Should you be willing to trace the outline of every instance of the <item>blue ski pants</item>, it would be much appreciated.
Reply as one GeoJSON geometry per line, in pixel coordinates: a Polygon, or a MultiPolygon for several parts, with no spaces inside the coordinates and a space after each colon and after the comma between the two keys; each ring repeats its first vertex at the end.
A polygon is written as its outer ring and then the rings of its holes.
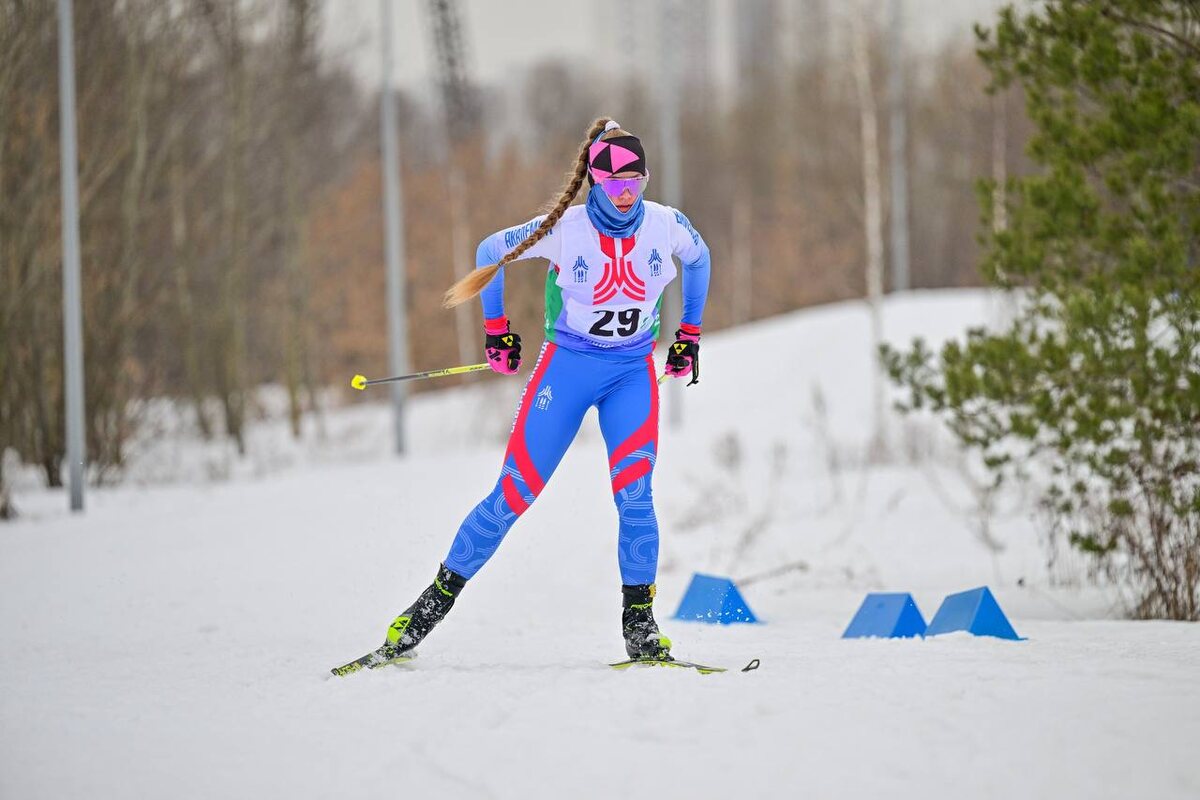
{"type": "MultiPolygon", "coordinates": [[[[499,478],[491,492],[464,518],[444,564],[469,579],[488,561],[518,517],[537,499],[573,440],[588,409],[596,405],[609,459],[611,485],[618,514],[618,559],[623,584],[652,584],[656,577],[659,535],[651,488],[658,438],[658,388],[652,354],[623,361],[602,360],[546,341],[521,398],[499,478]]],[[[575,521],[563,521],[563,527],[578,525],[575,521]]]]}

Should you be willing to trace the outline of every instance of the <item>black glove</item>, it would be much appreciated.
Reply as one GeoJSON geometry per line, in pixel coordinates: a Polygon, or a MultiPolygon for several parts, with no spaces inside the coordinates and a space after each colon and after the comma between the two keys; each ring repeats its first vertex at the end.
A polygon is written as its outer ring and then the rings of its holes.
{"type": "Polygon", "coordinates": [[[698,383],[699,375],[699,335],[686,333],[681,330],[676,330],[676,340],[669,348],[666,363],[666,373],[672,377],[681,378],[691,375],[692,379],[687,385],[692,385],[698,383]]]}

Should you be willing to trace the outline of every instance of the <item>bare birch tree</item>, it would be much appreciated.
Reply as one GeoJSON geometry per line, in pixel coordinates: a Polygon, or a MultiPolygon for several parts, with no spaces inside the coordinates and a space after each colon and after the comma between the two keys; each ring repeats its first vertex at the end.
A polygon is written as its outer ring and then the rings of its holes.
{"type": "Polygon", "coordinates": [[[246,409],[247,280],[248,240],[246,219],[248,189],[245,178],[246,156],[249,144],[249,90],[240,0],[195,0],[208,25],[213,42],[218,52],[222,71],[225,124],[223,147],[223,174],[220,196],[224,251],[219,259],[220,287],[218,298],[218,347],[217,386],[224,411],[226,433],[234,439],[240,456],[246,453],[245,433],[246,409]]]}
{"type": "Polygon", "coordinates": [[[872,406],[873,410],[872,446],[878,455],[885,445],[884,378],[878,358],[879,347],[882,343],[883,250],[882,193],[877,105],[872,82],[870,58],[870,38],[866,20],[874,16],[871,0],[861,0],[849,11],[854,79],[858,98],[861,136],[864,210],[864,231],[867,248],[866,270],[865,274],[871,333],[871,362],[873,366],[872,406]]]}
{"type": "Polygon", "coordinates": [[[280,118],[281,122],[283,195],[283,276],[287,310],[284,339],[284,376],[289,402],[289,421],[293,436],[300,438],[304,395],[314,398],[310,360],[309,317],[310,278],[308,274],[303,232],[305,209],[302,190],[307,188],[302,152],[303,138],[312,116],[306,106],[316,70],[316,40],[319,9],[315,0],[288,0],[285,13],[285,50],[280,118]]]}

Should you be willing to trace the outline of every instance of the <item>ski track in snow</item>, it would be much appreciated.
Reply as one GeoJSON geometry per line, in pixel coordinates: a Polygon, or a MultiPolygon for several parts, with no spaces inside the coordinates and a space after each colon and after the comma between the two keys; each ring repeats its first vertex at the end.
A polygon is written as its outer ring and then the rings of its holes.
{"type": "MultiPolygon", "coordinates": [[[[495,480],[502,444],[464,444],[462,410],[508,416],[509,409],[478,403],[479,388],[418,398],[411,420],[413,454],[401,461],[386,459],[387,415],[379,408],[330,413],[330,429],[349,431],[340,459],[328,445],[298,453],[272,443],[281,466],[228,481],[93,490],[85,517],[68,516],[62,494],[26,491],[16,497],[27,519],[0,527],[0,798],[263,797],[318,798],[363,793],[404,796],[434,790],[447,797],[652,796],[726,797],[751,792],[820,797],[1200,797],[1200,625],[1112,620],[1111,597],[1051,586],[1035,524],[1016,497],[991,532],[1004,548],[994,553],[972,532],[970,494],[949,472],[939,495],[919,470],[903,464],[828,467],[866,441],[870,402],[864,307],[842,304],[765,321],[705,338],[703,382],[684,393],[688,418],[682,432],[664,429],[655,483],[664,537],[658,616],[681,658],[740,669],[752,656],[763,659],[759,671],[706,676],[675,670],[611,671],[604,664],[622,658],[614,509],[593,416],[548,487],[411,664],[334,679],[327,670],[377,646],[388,623],[431,579],[460,519],[495,480]],[[866,590],[912,591],[928,620],[944,593],[989,583],[1026,642],[1014,643],[956,634],[923,641],[840,640],[866,590]],[[751,577],[800,561],[796,570],[746,583],[743,594],[765,624],[721,627],[669,621],[692,570],[751,577]],[[765,367],[782,338],[798,344],[791,370],[765,367]],[[813,386],[818,384],[828,411],[812,412],[813,386]]],[[[990,302],[979,292],[917,293],[889,301],[884,329],[897,342],[921,332],[935,340],[987,320],[990,302]]],[[[146,462],[186,469],[197,452],[147,451],[146,462]]]]}

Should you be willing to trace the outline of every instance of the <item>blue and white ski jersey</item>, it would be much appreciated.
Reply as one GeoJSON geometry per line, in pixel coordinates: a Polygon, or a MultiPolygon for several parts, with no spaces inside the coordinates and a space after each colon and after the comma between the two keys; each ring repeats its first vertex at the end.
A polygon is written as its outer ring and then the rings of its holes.
{"type": "MultiPolygon", "coordinates": [[[[545,283],[545,340],[570,349],[621,360],[651,353],[659,335],[662,293],[678,273],[671,256],[678,256],[682,264],[683,326],[699,333],[711,271],[709,247],[684,215],[674,208],[646,200],[643,224],[630,237],[616,238],[601,234],[592,224],[583,205],[569,207],[552,231],[523,254],[523,258],[545,258],[550,262],[545,283]]],[[[524,241],[546,219],[544,215],[487,237],[477,248],[477,267],[494,264],[524,241]]],[[[481,293],[485,320],[503,319],[504,268],[481,293]]]]}

